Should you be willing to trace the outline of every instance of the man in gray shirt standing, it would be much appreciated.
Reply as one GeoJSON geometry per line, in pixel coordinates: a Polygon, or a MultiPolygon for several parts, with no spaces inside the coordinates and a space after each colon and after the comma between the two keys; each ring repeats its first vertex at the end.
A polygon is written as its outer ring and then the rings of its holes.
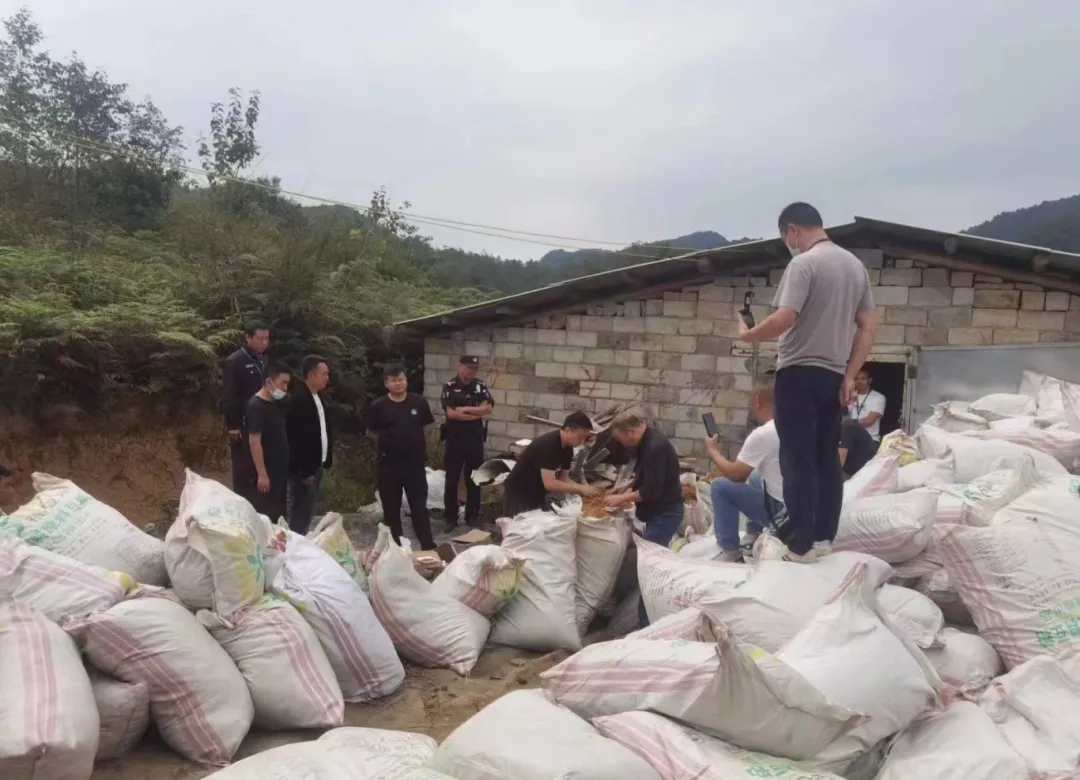
{"type": "Polygon", "coordinates": [[[879,321],[872,300],[868,274],[859,259],[827,238],[820,213],[807,203],[792,203],[779,216],[779,231],[793,258],[783,276],[773,303],[776,311],[751,329],[740,321],[741,340],[752,343],[779,339],[775,385],[775,422],[780,441],[780,459],[787,519],[776,530],[788,549],[788,560],[808,563],[829,552],[838,527],[843,495],[843,479],[837,451],[844,409],[855,397],[855,378],[870,353],[879,321]]]}

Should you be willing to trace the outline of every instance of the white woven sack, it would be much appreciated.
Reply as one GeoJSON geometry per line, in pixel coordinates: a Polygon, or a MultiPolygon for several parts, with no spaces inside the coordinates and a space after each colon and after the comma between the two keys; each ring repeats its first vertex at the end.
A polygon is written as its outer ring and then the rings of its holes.
{"type": "Polygon", "coordinates": [[[344,528],[342,515],[335,513],[326,513],[306,536],[310,541],[329,555],[366,591],[367,587],[367,572],[362,564],[363,556],[356,550],[344,528]]]}
{"type": "Polygon", "coordinates": [[[333,669],[345,702],[360,703],[387,696],[399,688],[404,681],[404,669],[389,636],[375,615],[366,595],[349,575],[330,556],[303,537],[280,527],[275,533],[272,544],[278,549],[280,565],[270,588],[272,592],[284,598],[297,609],[313,629],[333,669]]]}
{"type": "Polygon", "coordinates": [[[526,560],[522,573],[519,591],[512,601],[496,615],[490,638],[492,642],[522,649],[545,652],[557,649],[575,651],[581,648],[581,637],[577,627],[576,591],[575,587],[577,572],[575,544],[577,521],[572,517],[564,517],[552,512],[535,510],[513,517],[498,520],[503,537],[502,547],[510,554],[526,560]]]}
{"type": "Polygon", "coordinates": [[[177,518],[166,534],[165,559],[172,587],[183,602],[191,609],[211,609],[225,617],[259,602],[264,592],[265,574],[262,555],[268,542],[269,528],[248,501],[219,483],[187,470],[177,518]]]}
{"type": "Polygon", "coordinates": [[[946,710],[914,723],[897,736],[876,780],[1029,780],[1028,770],[1022,758],[1012,749],[986,714],[974,703],[959,700],[946,710]]]}
{"type": "Polygon", "coordinates": [[[711,532],[706,535],[691,539],[678,551],[679,555],[686,558],[707,561],[714,561],[723,554],[715,535],[711,532]]]}
{"type": "Polygon", "coordinates": [[[344,702],[332,668],[313,630],[295,608],[279,597],[267,593],[259,603],[227,620],[205,610],[196,616],[228,654],[244,677],[253,701],[255,725],[268,730],[323,728],[342,725],[344,712],[344,702]]]}
{"type": "Polygon", "coordinates": [[[6,780],[89,780],[99,742],[99,717],[90,682],[74,642],[63,630],[31,608],[8,602],[0,605],[0,693],[0,776],[6,780]]]}
{"type": "Polygon", "coordinates": [[[847,504],[861,498],[897,493],[901,455],[897,453],[886,452],[876,456],[854,475],[844,483],[843,504],[847,504]]]}
{"type": "Polygon", "coordinates": [[[1037,408],[1036,402],[1028,395],[1020,394],[994,393],[983,397],[971,403],[969,407],[970,413],[980,416],[990,422],[1003,419],[1035,415],[1037,408]]]}
{"type": "Polygon", "coordinates": [[[705,528],[701,533],[706,534],[712,533],[714,522],[714,506],[712,501],[711,490],[713,480],[698,479],[694,484],[698,510],[704,518],[708,521],[705,528]]]}
{"type": "Polygon", "coordinates": [[[943,638],[944,618],[940,609],[926,596],[913,589],[886,584],[877,590],[878,602],[882,610],[897,628],[901,630],[915,644],[922,649],[942,646],[943,638]]]}
{"type": "Polygon", "coordinates": [[[868,716],[867,720],[814,757],[815,763],[839,767],[854,760],[885,738],[905,727],[930,708],[937,705],[941,682],[919,649],[889,620],[878,604],[865,564],[861,564],[853,570],[845,583],[802,631],[776,657],[798,672],[832,702],[868,716]]]}
{"type": "Polygon", "coordinates": [[[976,633],[963,631],[952,627],[942,629],[940,647],[928,649],[923,652],[942,680],[965,695],[973,695],[983,690],[995,678],[1004,672],[1004,667],[998,654],[988,642],[976,633]]]}
{"type": "Polygon", "coordinates": [[[0,602],[13,601],[33,608],[49,619],[56,621],[66,617],[81,616],[105,610],[122,600],[137,585],[130,575],[110,571],[86,564],[26,543],[13,536],[0,534],[0,602]]]}
{"type": "MultiPolygon", "coordinates": [[[[371,603],[375,613],[392,640],[400,655],[415,663],[432,668],[447,667],[463,676],[468,675],[482,651],[491,627],[487,618],[455,599],[439,594],[427,580],[416,571],[412,558],[392,540],[375,565],[369,581],[371,603]]],[[[385,526],[380,526],[380,533],[389,533],[385,526]]]]}
{"type": "Polygon", "coordinates": [[[993,645],[1010,669],[1040,654],[1062,657],[1080,648],[1080,631],[1076,631],[1076,604],[1080,603],[1080,526],[1076,521],[1080,514],[1080,477],[1063,476],[1045,479],[996,514],[993,525],[984,528],[953,526],[946,529],[938,545],[948,577],[972,615],[981,635],[993,645]]]}
{"type": "Polygon", "coordinates": [[[988,429],[988,423],[985,418],[967,411],[967,406],[956,402],[943,402],[935,405],[933,413],[925,424],[952,433],[958,433],[967,431],[988,429]]]}
{"type": "Polygon", "coordinates": [[[955,468],[952,457],[947,458],[922,460],[902,467],[898,470],[897,492],[906,492],[924,487],[949,485],[955,483],[955,468]]]}
{"type": "Polygon", "coordinates": [[[593,726],[602,734],[629,749],[648,762],[663,780],[759,780],[763,778],[789,778],[793,780],[841,780],[838,776],[813,770],[790,760],[742,749],[654,713],[637,711],[597,718],[592,721],[593,726]]]}
{"type": "Polygon", "coordinates": [[[1061,388],[1061,392],[1063,412],[1063,422],[1068,430],[1074,433],[1080,433],[1080,385],[1066,383],[1061,388]]]}
{"type": "Polygon", "coordinates": [[[694,642],[716,643],[717,636],[714,623],[711,618],[696,607],[689,607],[681,611],[665,617],[627,635],[625,639],[640,640],[652,639],[669,640],[684,640],[694,642]]]}
{"type": "Polygon", "coordinates": [[[204,780],[454,780],[433,770],[413,766],[411,761],[392,754],[380,754],[358,747],[324,743],[322,739],[308,742],[284,745],[254,754],[208,776],[204,780]]]}
{"type": "Polygon", "coordinates": [[[621,745],[602,736],[590,725],[568,710],[552,703],[544,692],[537,690],[518,690],[497,699],[452,732],[442,743],[427,766],[458,780],[552,780],[556,778],[615,778],[619,780],[658,780],[659,776],[645,761],[621,745]]]}
{"type": "Polygon", "coordinates": [[[1034,460],[1036,471],[1042,475],[1050,475],[1066,473],[1065,469],[1057,459],[1036,450],[996,438],[992,439],[978,439],[970,436],[946,433],[940,429],[924,425],[918,431],[916,435],[923,456],[927,458],[944,458],[951,452],[954,457],[957,482],[969,483],[995,470],[1020,468],[1027,454],[1034,460]]]}
{"type": "Polygon", "coordinates": [[[835,550],[858,552],[876,556],[888,562],[903,562],[916,557],[932,541],[932,530],[937,508],[938,494],[930,488],[922,488],[901,494],[864,497],[847,502],[843,507],[834,544],[835,550]]]}
{"type": "Polygon", "coordinates": [[[1080,767],[1080,686],[1074,674],[1070,674],[1055,660],[1046,656],[1038,656],[1015,668],[1007,674],[996,679],[979,699],[979,705],[995,724],[1008,743],[1023,759],[1032,778],[1075,778],[1080,767]]]}
{"type": "Polygon", "coordinates": [[[1035,401],[1038,418],[1045,424],[1067,421],[1066,398],[1071,395],[1080,393],[1080,386],[1066,381],[1032,371],[1024,371],[1022,377],[1019,393],[1028,395],[1035,401]]]}
{"type": "Polygon", "coordinates": [[[164,598],[142,598],[121,602],[107,611],[87,618],[67,621],[63,626],[78,640],[90,662],[101,672],[130,683],[144,683],[149,687],[152,718],[164,741],[186,759],[219,767],[227,764],[252,725],[253,705],[243,678],[223,649],[184,607],[164,598]]]}
{"type": "Polygon", "coordinates": [[[1000,429],[963,435],[981,440],[1002,440],[1032,449],[1054,458],[1067,470],[1072,469],[1080,457],[1080,433],[1064,429],[1020,428],[1022,429],[1000,429]]]}
{"type": "Polygon", "coordinates": [[[105,675],[90,667],[86,667],[100,720],[99,742],[96,757],[97,761],[117,759],[129,753],[142,739],[150,724],[150,700],[149,687],[144,683],[128,683],[105,675]]]}
{"type": "Polygon", "coordinates": [[[560,703],[586,719],[638,710],[660,713],[745,748],[796,759],[809,758],[860,722],[861,713],[836,705],[791,668],[760,649],[737,641],[719,627],[717,643],[654,639],[626,639],[593,644],[541,675],[541,684],[560,703]]]}
{"type": "Polygon", "coordinates": [[[637,552],[637,569],[639,586],[649,620],[654,621],[694,605],[707,598],[720,598],[731,594],[750,576],[751,568],[745,564],[725,563],[687,558],[634,535],[637,552]]]}
{"type": "Polygon", "coordinates": [[[1037,427],[1037,418],[1031,415],[1016,417],[1009,417],[993,421],[989,423],[989,432],[1000,431],[1013,431],[1025,429],[1029,429],[1037,427]]]}
{"type": "Polygon", "coordinates": [[[857,566],[865,565],[871,581],[875,587],[885,584],[893,570],[888,564],[874,557],[850,552],[837,552],[811,564],[794,563],[780,560],[767,560],[756,564],[749,581],[732,594],[718,598],[707,598],[698,602],[698,607],[715,622],[724,625],[741,640],[770,652],[777,652],[786,645],[829,600],[857,566]]]}
{"type": "Polygon", "coordinates": [[[974,622],[970,612],[953,585],[947,571],[943,567],[922,577],[915,582],[914,588],[927,597],[937,605],[948,622],[965,626],[974,626],[974,622]]]}
{"type": "Polygon", "coordinates": [[[85,563],[128,574],[140,582],[162,586],[167,581],[162,542],[141,530],[116,510],[91,496],[70,481],[42,473],[33,473],[32,478],[36,494],[33,499],[8,516],[0,518],[0,526],[12,531],[29,543],[85,563]]]}
{"type": "Polygon", "coordinates": [[[432,583],[432,592],[458,601],[468,607],[490,619],[517,594],[520,584],[521,572],[526,560],[511,554],[497,545],[487,544],[471,546],[456,555],[432,583]]]}
{"type": "Polygon", "coordinates": [[[339,747],[363,750],[379,755],[392,756],[400,760],[402,764],[417,768],[427,763],[433,756],[438,746],[436,740],[424,734],[394,730],[346,726],[327,731],[317,740],[319,744],[329,748],[339,747]]]}
{"type": "Polygon", "coordinates": [[[625,517],[597,518],[583,517],[579,511],[576,515],[577,528],[575,543],[575,557],[577,566],[575,583],[576,605],[576,620],[579,633],[584,636],[598,610],[610,597],[627,551],[632,533],[629,520],[625,517]]]}
{"type": "Polygon", "coordinates": [[[938,488],[940,495],[937,504],[936,526],[959,525],[984,526],[991,524],[997,512],[1037,485],[1040,477],[1033,459],[1025,456],[1016,467],[989,472],[970,483],[949,485],[938,488]]]}

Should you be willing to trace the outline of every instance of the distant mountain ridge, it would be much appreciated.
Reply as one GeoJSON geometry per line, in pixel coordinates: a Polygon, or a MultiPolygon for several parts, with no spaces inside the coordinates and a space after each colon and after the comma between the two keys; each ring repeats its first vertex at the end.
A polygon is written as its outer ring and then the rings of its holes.
{"type": "Polygon", "coordinates": [[[1052,201],[1045,201],[1036,205],[1002,213],[963,232],[973,235],[1044,247],[1067,252],[1080,253],[1080,194],[1052,201]]]}
{"type": "Polygon", "coordinates": [[[609,250],[589,248],[578,250],[570,250],[558,249],[547,252],[537,262],[542,266],[552,269],[561,269],[591,260],[599,260],[605,257],[618,254],[629,254],[651,249],[661,249],[668,250],[675,248],[689,252],[722,247],[732,242],[715,231],[707,230],[692,233],[672,239],[640,244],[635,243],[620,250],[609,250]]]}

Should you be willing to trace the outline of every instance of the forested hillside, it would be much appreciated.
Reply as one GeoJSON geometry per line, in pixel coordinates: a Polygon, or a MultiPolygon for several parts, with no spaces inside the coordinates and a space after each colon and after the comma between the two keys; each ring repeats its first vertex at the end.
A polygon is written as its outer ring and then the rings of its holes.
{"type": "Polygon", "coordinates": [[[1080,254],[1080,194],[1053,201],[1045,201],[1037,205],[1002,213],[989,220],[966,231],[974,235],[1057,249],[1080,254]]]}

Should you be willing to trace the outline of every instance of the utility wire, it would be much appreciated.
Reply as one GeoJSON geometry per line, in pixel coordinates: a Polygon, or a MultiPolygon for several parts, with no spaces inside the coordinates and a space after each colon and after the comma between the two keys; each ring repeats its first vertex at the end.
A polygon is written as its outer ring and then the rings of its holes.
{"type": "MultiPolygon", "coordinates": [[[[370,214],[370,207],[297,191],[292,191],[255,181],[227,175],[213,174],[186,164],[166,163],[149,155],[56,130],[38,131],[27,122],[8,116],[7,121],[17,123],[36,131],[64,138],[71,145],[100,153],[117,155],[179,170],[205,178],[209,181],[211,177],[259,188],[278,194],[287,195],[327,205],[337,205],[356,210],[363,214],[370,214]]],[[[588,239],[544,233],[518,230],[445,218],[426,216],[398,209],[390,209],[395,214],[409,222],[479,235],[550,247],[579,251],[596,247],[567,245],[538,239],[549,238],[561,241],[576,241],[585,244],[603,244],[622,247],[632,246],[635,242],[618,242],[588,239]]],[[[687,252],[695,251],[695,248],[669,245],[651,245],[650,248],[661,252],[668,250],[687,252]]],[[[653,260],[663,258],[658,254],[646,254],[624,251],[611,252],[627,257],[636,257],[653,260]]],[[[34,141],[39,140],[19,132],[23,141],[34,141]]]]}

